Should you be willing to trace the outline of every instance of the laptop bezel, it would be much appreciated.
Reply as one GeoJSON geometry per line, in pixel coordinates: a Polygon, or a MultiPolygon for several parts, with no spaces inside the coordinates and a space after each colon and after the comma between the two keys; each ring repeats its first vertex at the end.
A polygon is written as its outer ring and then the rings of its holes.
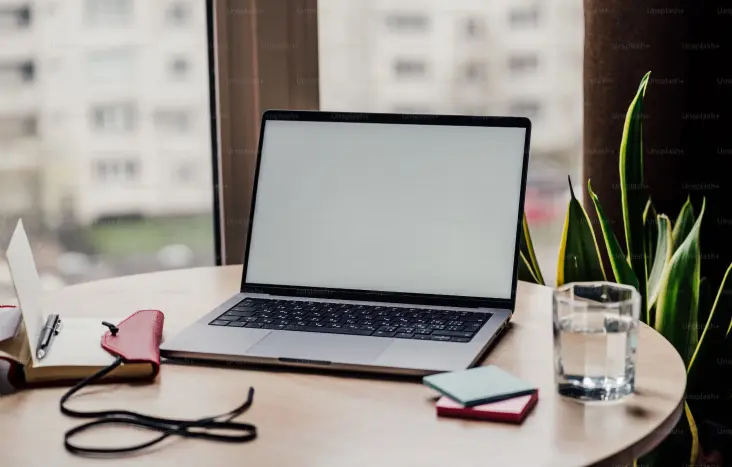
{"type": "Polygon", "coordinates": [[[356,301],[371,301],[459,307],[492,308],[509,309],[512,313],[515,308],[520,241],[525,198],[530,142],[531,122],[528,118],[520,117],[476,116],[422,114],[369,113],[290,110],[266,110],[262,116],[247,229],[240,292],[285,296],[356,301]],[[352,289],[294,286],[271,284],[247,283],[246,277],[255,209],[260,166],[266,122],[272,120],[300,121],[315,122],[349,122],[459,126],[507,127],[525,129],[525,136],[519,205],[517,216],[515,248],[510,298],[491,298],[352,289]]]}

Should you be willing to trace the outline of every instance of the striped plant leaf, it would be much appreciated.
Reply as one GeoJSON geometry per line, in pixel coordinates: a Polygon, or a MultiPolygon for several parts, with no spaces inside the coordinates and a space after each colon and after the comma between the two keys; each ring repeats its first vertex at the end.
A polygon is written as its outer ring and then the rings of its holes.
{"type": "MultiPolygon", "coordinates": [[[[729,327],[732,323],[731,319],[732,315],[732,297],[730,297],[728,287],[732,285],[730,271],[732,271],[732,265],[730,265],[725,274],[713,304],[710,307],[704,328],[699,339],[699,342],[689,362],[687,370],[689,376],[688,381],[693,384],[697,383],[696,375],[699,373],[699,362],[705,362],[705,357],[710,356],[711,348],[716,344],[723,341],[726,336],[725,327],[729,334],[729,327]]],[[[700,299],[699,301],[700,313],[703,308],[711,304],[705,303],[704,286],[704,282],[708,285],[708,281],[704,280],[700,285],[700,299]]]]}
{"type": "Polygon", "coordinates": [[[524,281],[532,283],[539,284],[539,280],[535,275],[532,269],[523,252],[520,252],[518,267],[518,280],[524,281]]]}
{"type": "Polygon", "coordinates": [[[665,267],[671,259],[673,252],[671,223],[669,218],[665,214],[657,215],[657,236],[656,251],[654,255],[654,261],[648,281],[648,295],[646,311],[650,314],[651,309],[656,302],[661,285],[661,278],[665,267]]]}
{"type": "Polygon", "coordinates": [[[657,217],[657,213],[649,197],[643,214],[644,234],[644,245],[645,267],[645,273],[647,281],[650,276],[655,256],[658,234],[657,217]]]}
{"type": "Polygon", "coordinates": [[[608,220],[603,211],[597,196],[592,190],[590,181],[588,179],[588,192],[593,202],[601,228],[603,236],[616,282],[623,284],[630,285],[638,289],[639,283],[636,275],[631,268],[626,256],[625,256],[608,220]]]}
{"type": "Polygon", "coordinates": [[[650,76],[649,72],[642,78],[637,92],[627,111],[620,148],[619,162],[621,198],[625,231],[626,251],[632,268],[639,280],[639,290],[642,295],[647,295],[645,270],[643,213],[647,198],[644,194],[643,166],[642,123],[643,117],[643,101],[650,76]]]}
{"type": "Polygon", "coordinates": [[[535,252],[529,229],[525,213],[523,214],[522,220],[522,224],[520,240],[520,251],[525,257],[527,264],[527,266],[531,271],[535,279],[537,284],[545,285],[545,282],[538,263],[535,252]]]}
{"type": "Polygon", "coordinates": [[[699,215],[691,230],[665,267],[660,279],[661,283],[657,300],[655,322],[655,329],[665,337],[676,349],[688,366],[698,342],[697,320],[700,274],[700,261],[699,232],[705,208],[705,200],[699,215]]]}
{"type": "Polygon", "coordinates": [[[585,281],[606,281],[606,276],[602,263],[598,246],[589,218],[581,203],[576,198],[572,188],[571,178],[569,184],[571,197],[566,214],[558,259],[557,272],[557,286],[572,282],[585,281]]]}
{"type": "Polygon", "coordinates": [[[689,197],[688,197],[680,212],[673,229],[673,246],[674,252],[681,245],[691,230],[696,220],[694,210],[689,197]]]}

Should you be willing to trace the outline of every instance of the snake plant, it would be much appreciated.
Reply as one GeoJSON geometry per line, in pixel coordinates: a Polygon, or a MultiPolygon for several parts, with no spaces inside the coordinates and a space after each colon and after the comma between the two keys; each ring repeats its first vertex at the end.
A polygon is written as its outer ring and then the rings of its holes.
{"type": "MultiPolygon", "coordinates": [[[[667,215],[657,213],[644,189],[642,126],[643,102],[651,72],[644,76],[627,112],[619,151],[620,191],[625,242],[621,243],[616,237],[589,180],[587,190],[598,220],[596,229],[570,186],[571,197],[565,219],[557,266],[557,286],[574,281],[610,280],[635,287],[642,297],[641,319],[661,334],[674,346],[687,367],[687,390],[705,388],[701,368],[707,367],[703,361],[717,358],[721,348],[729,348],[732,325],[729,303],[721,305],[732,265],[728,268],[714,302],[705,292],[704,281],[700,276],[700,229],[704,217],[706,201],[701,199],[701,209],[696,213],[689,197],[673,224],[667,215]],[[601,238],[611,271],[605,271],[597,238],[601,238]],[[707,317],[703,328],[698,322],[701,315],[707,317]],[[716,330],[727,329],[726,333],[716,330]]],[[[674,433],[683,433],[686,442],[682,457],[663,455],[663,451],[672,443],[663,443],[642,461],[643,465],[669,465],[669,457],[683,465],[696,465],[700,456],[699,437],[693,414],[693,402],[685,404],[685,414],[674,433]]],[[[533,248],[527,222],[523,219],[519,279],[540,284],[544,282],[533,248]]]]}

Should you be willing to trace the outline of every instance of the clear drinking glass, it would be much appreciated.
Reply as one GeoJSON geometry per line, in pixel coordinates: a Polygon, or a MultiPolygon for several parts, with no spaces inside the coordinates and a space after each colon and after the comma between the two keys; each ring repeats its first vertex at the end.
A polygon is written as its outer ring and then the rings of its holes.
{"type": "Polygon", "coordinates": [[[583,400],[612,400],[619,399],[632,393],[635,385],[635,368],[640,306],[640,294],[631,286],[602,282],[568,283],[556,289],[553,296],[553,307],[555,374],[560,395],[583,400]]]}

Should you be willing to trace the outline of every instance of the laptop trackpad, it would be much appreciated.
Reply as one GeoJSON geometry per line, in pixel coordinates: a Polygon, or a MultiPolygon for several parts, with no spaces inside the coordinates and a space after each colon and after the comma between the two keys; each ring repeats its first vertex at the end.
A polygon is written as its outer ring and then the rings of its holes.
{"type": "Polygon", "coordinates": [[[365,338],[361,336],[356,336],[302,332],[275,331],[269,334],[247,351],[247,355],[276,358],[312,360],[321,362],[365,364],[374,362],[379,356],[390,345],[391,341],[387,339],[373,338],[365,338]]]}

